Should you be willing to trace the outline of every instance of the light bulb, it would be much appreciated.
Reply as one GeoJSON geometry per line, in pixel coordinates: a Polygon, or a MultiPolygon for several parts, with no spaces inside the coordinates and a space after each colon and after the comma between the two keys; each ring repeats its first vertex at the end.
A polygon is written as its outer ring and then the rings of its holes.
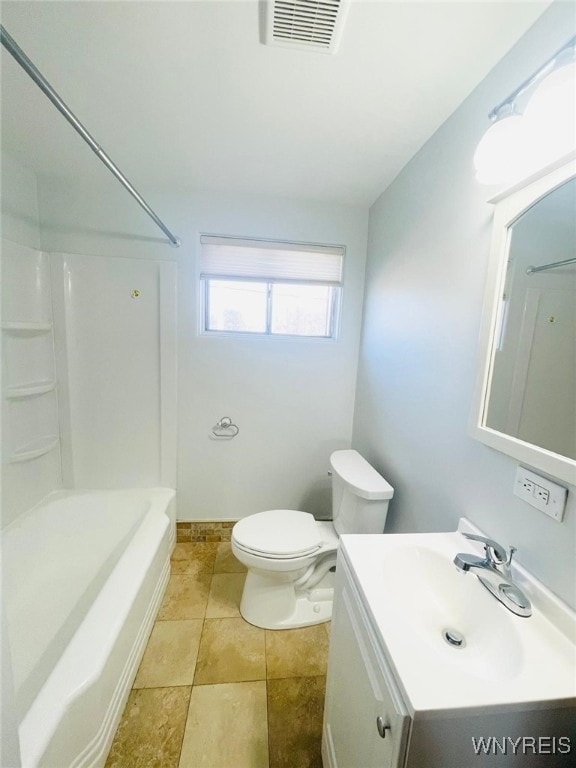
{"type": "Polygon", "coordinates": [[[483,136],[476,150],[474,157],[474,165],[476,169],[476,178],[480,183],[489,184],[511,183],[521,176],[528,150],[524,118],[516,113],[495,121],[483,136]]]}

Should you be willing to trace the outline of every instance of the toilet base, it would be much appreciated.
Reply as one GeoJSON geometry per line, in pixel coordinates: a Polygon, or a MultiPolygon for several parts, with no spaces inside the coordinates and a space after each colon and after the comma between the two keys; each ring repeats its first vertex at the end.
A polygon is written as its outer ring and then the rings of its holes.
{"type": "Polygon", "coordinates": [[[247,622],[261,628],[275,630],[298,628],[328,622],[332,617],[334,573],[328,572],[316,586],[310,589],[301,589],[294,586],[294,581],[281,582],[276,578],[249,570],[246,578],[240,608],[241,615],[247,622]]]}

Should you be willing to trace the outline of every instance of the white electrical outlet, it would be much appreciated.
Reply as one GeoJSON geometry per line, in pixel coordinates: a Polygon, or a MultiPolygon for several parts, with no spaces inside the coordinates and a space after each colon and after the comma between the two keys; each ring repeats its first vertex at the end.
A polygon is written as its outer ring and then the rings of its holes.
{"type": "Polygon", "coordinates": [[[541,511],[549,515],[559,522],[562,520],[566,503],[567,489],[520,466],[517,469],[514,494],[541,511]]]}

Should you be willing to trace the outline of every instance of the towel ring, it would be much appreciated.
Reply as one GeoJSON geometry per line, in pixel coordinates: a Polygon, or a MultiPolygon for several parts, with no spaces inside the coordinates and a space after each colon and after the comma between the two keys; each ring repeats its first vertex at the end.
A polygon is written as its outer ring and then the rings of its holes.
{"type": "Polygon", "coordinates": [[[233,423],[230,417],[225,416],[220,419],[212,429],[211,439],[224,440],[230,440],[239,434],[239,427],[233,423]]]}

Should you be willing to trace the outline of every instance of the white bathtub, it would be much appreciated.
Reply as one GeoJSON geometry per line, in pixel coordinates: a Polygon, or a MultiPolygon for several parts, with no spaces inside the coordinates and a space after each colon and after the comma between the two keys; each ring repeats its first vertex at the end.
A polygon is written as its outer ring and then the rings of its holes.
{"type": "Polygon", "coordinates": [[[84,492],[55,492],[12,524],[2,533],[3,561],[3,588],[14,679],[15,698],[23,768],[95,768],[103,766],[169,577],[169,558],[175,542],[175,492],[169,488],[84,492]]]}

